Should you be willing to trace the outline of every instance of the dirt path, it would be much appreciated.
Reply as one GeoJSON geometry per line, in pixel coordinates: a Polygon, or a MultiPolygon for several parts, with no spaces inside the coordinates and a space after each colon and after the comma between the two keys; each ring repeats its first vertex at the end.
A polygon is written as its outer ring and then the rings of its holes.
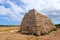
{"type": "Polygon", "coordinates": [[[0,32],[0,34],[5,33],[12,32],[10,33],[15,32],[19,30],[12,30],[10,31],[0,32]]]}
{"type": "Polygon", "coordinates": [[[13,31],[2,33],[0,35],[0,40],[60,40],[60,29],[59,29],[55,31],[54,31],[47,35],[41,36],[28,35],[23,34],[19,33],[15,32],[17,31],[13,31]]]}

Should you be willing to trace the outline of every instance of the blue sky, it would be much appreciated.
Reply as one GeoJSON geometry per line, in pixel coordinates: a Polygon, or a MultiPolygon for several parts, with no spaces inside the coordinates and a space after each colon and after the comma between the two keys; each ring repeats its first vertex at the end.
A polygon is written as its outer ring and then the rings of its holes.
{"type": "Polygon", "coordinates": [[[23,18],[25,13],[32,9],[35,9],[39,12],[41,12],[41,14],[45,15],[51,18],[54,24],[59,24],[60,22],[60,0],[0,0],[0,25],[17,25],[21,24],[22,18],[23,18]]]}

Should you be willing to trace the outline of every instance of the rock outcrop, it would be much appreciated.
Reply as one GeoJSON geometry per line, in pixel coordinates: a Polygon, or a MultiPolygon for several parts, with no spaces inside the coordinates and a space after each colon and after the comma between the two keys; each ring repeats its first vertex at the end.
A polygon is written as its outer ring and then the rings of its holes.
{"type": "Polygon", "coordinates": [[[56,28],[52,22],[51,19],[46,16],[43,15],[37,12],[37,11],[33,9],[31,10],[27,13],[25,15],[22,21],[21,26],[20,32],[22,33],[26,33],[39,35],[43,34],[48,33],[52,30],[54,30],[56,28]]]}

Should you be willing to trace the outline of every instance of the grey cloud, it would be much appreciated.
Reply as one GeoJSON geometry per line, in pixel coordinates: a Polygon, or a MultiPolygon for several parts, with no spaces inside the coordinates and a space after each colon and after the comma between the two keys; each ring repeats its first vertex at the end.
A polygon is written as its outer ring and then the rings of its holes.
{"type": "Polygon", "coordinates": [[[55,23],[60,23],[60,10],[52,8],[46,8],[40,11],[44,12],[43,13],[47,14],[47,16],[51,18],[54,23],[57,22],[55,23]],[[57,14],[52,14],[55,13],[57,14]]]}

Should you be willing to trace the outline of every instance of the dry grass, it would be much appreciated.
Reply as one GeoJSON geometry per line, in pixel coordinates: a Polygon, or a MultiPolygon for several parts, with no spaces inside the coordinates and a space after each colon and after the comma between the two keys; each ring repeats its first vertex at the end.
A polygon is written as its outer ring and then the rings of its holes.
{"type": "MultiPolygon", "coordinates": [[[[53,31],[47,35],[41,36],[43,35],[39,36],[29,35],[18,33],[20,32],[8,32],[0,34],[0,40],[60,40],[60,28],[59,28],[55,31],[53,31]]],[[[2,30],[9,30],[7,31],[14,30],[18,30],[20,28],[18,27],[8,27],[4,28],[1,28],[0,30],[4,29],[2,30]]]]}
{"type": "Polygon", "coordinates": [[[0,32],[4,32],[14,30],[19,30],[19,27],[0,27],[0,32]]]}

